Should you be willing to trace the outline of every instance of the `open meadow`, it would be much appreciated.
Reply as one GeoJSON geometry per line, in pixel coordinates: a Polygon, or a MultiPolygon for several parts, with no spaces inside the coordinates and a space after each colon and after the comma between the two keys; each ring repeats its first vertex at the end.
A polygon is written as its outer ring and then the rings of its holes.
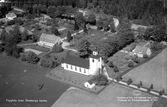
{"type": "Polygon", "coordinates": [[[143,86],[148,87],[150,87],[151,84],[153,84],[153,89],[159,91],[163,89],[165,89],[165,94],[167,91],[167,49],[164,50],[159,54],[155,57],[146,63],[134,69],[122,77],[125,79],[127,79],[131,78],[133,82],[133,83],[137,83],[138,85],[139,81],[142,81],[143,85],[143,86]]]}
{"type": "Polygon", "coordinates": [[[64,91],[69,88],[69,85],[65,84],[59,82],[48,78],[44,76],[44,75],[50,71],[50,69],[43,68],[36,65],[32,65],[24,62],[19,61],[13,58],[11,58],[4,56],[0,56],[0,107],[49,107],[61,96],[64,91]]]}
{"type": "Polygon", "coordinates": [[[89,93],[85,91],[77,89],[72,89],[67,91],[56,101],[52,107],[152,107],[152,105],[154,101],[148,100],[149,96],[151,98],[155,97],[146,93],[142,92],[141,93],[140,95],[136,96],[133,94],[134,90],[135,89],[133,89],[123,86],[113,83],[112,83],[99,94],[97,95],[98,94],[89,93]],[[136,97],[141,98],[141,100],[139,101],[131,101],[136,97]],[[125,101],[125,100],[129,99],[129,101],[125,101]],[[145,102],[144,100],[145,97],[145,102]],[[147,98],[147,102],[146,100],[147,98]],[[142,99],[143,98],[143,101],[142,99]],[[124,99],[124,102],[123,100],[124,99]]]}

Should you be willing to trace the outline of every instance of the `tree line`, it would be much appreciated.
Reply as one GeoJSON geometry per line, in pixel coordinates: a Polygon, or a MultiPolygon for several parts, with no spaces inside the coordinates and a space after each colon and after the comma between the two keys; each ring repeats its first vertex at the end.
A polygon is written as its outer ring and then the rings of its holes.
{"type": "MultiPolygon", "coordinates": [[[[157,0],[10,0],[13,6],[16,6],[20,8],[26,8],[31,12],[32,12],[36,11],[37,13],[40,12],[47,12],[47,11],[53,14],[55,9],[56,8],[60,6],[70,6],[74,8],[76,7],[79,8],[90,8],[95,10],[95,12],[103,12],[103,13],[116,16],[129,19],[131,20],[138,19],[142,19],[145,23],[150,24],[157,24],[162,23],[163,19],[162,17],[166,14],[166,9],[164,6],[164,5],[163,1],[157,0]]],[[[63,8],[59,8],[58,10],[62,10],[55,13],[60,14],[63,9],[63,8]]]]}

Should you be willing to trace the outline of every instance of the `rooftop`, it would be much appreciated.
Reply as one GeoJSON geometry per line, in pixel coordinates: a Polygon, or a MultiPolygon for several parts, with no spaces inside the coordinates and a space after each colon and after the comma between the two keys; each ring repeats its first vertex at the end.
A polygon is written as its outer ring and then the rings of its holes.
{"type": "Polygon", "coordinates": [[[77,57],[67,54],[64,60],[63,59],[63,63],[71,64],[72,65],[84,68],[89,69],[89,60],[85,59],[84,59],[77,57]]]}

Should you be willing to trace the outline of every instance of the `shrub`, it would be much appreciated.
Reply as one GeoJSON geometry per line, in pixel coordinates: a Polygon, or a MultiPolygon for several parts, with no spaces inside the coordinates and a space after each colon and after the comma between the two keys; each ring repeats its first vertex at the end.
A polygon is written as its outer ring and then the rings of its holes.
{"type": "Polygon", "coordinates": [[[119,72],[119,70],[117,66],[114,66],[114,70],[113,68],[114,72],[119,72]]]}
{"type": "Polygon", "coordinates": [[[161,97],[165,92],[164,88],[163,90],[160,91],[159,94],[161,97]]]}
{"type": "Polygon", "coordinates": [[[139,61],[138,57],[133,57],[132,60],[136,63],[140,63],[140,59],[139,61]]]}
{"type": "Polygon", "coordinates": [[[70,31],[68,31],[67,34],[67,40],[69,43],[72,39],[72,37],[70,31]]]}
{"type": "Polygon", "coordinates": [[[144,59],[147,59],[148,57],[147,53],[146,55],[145,53],[143,56],[144,59]]]}
{"type": "Polygon", "coordinates": [[[0,52],[1,54],[4,50],[4,46],[0,45],[0,52]]]}
{"type": "Polygon", "coordinates": [[[47,68],[51,67],[53,62],[52,60],[46,59],[45,58],[41,60],[40,65],[47,68]]]}
{"type": "Polygon", "coordinates": [[[138,86],[138,88],[142,87],[142,83],[141,80],[137,86],[138,86]]]}
{"type": "Polygon", "coordinates": [[[162,44],[158,43],[155,43],[151,45],[151,49],[154,53],[155,52],[159,50],[163,49],[164,46],[162,44]]]}
{"type": "Polygon", "coordinates": [[[122,79],[122,76],[120,75],[118,75],[115,79],[118,81],[122,79]]]}
{"type": "Polygon", "coordinates": [[[59,64],[57,61],[53,61],[50,67],[53,68],[57,67],[59,64]]]}
{"type": "Polygon", "coordinates": [[[26,57],[28,62],[32,64],[34,64],[38,63],[38,62],[40,59],[34,52],[30,51],[28,53],[27,51],[26,57]]]}
{"type": "Polygon", "coordinates": [[[63,51],[63,49],[61,45],[59,45],[55,44],[52,49],[52,52],[55,53],[59,53],[63,51]]]}
{"type": "Polygon", "coordinates": [[[134,62],[133,61],[129,61],[128,66],[129,67],[134,67],[134,62]]]}
{"type": "Polygon", "coordinates": [[[131,78],[129,80],[128,78],[127,85],[129,85],[133,82],[131,78]]]}
{"type": "Polygon", "coordinates": [[[100,85],[99,86],[103,85],[107,85],[108,84],[108,80],[106,76],[101,74],[97,75],[92,78],[92,81],[96,81],[96,85],[100,85]]]}
{"type": "Polygon", "coordinates": [[[153,89],[153,84],[151,84],[150,87],[150,89],[153,89]]]}
{"type": "Polygon", "coordinates": [[[22,61],[27,61],[26,55],[25,54],[21,54],[20,59],[22,61]]]}
{"type": "Polygon", "coordinates": [[[108,64],[109,67],[113,68],[114,66],[113,62],[111,60],[108,64]]]}

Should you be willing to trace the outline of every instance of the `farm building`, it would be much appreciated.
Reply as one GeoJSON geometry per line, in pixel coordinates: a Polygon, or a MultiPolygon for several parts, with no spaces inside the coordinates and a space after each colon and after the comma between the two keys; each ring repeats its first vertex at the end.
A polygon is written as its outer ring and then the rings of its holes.
{"type": "Polygon", "coordinates": [[[61,44],[62,42],[61,38],[57,36],[56,36],[53,34],[42,33],[40,37],[40,39],[38,43],[38,45],[43,46],[48,48],[52,48],[55,44],[61,44]]]}
{"type": "Polygon", "coordinates": [[[8,20],[12,20],[17,17],[16,14],[14,14],[13,12],[11,13],[6,14],[6,19],[8,20]]]}

